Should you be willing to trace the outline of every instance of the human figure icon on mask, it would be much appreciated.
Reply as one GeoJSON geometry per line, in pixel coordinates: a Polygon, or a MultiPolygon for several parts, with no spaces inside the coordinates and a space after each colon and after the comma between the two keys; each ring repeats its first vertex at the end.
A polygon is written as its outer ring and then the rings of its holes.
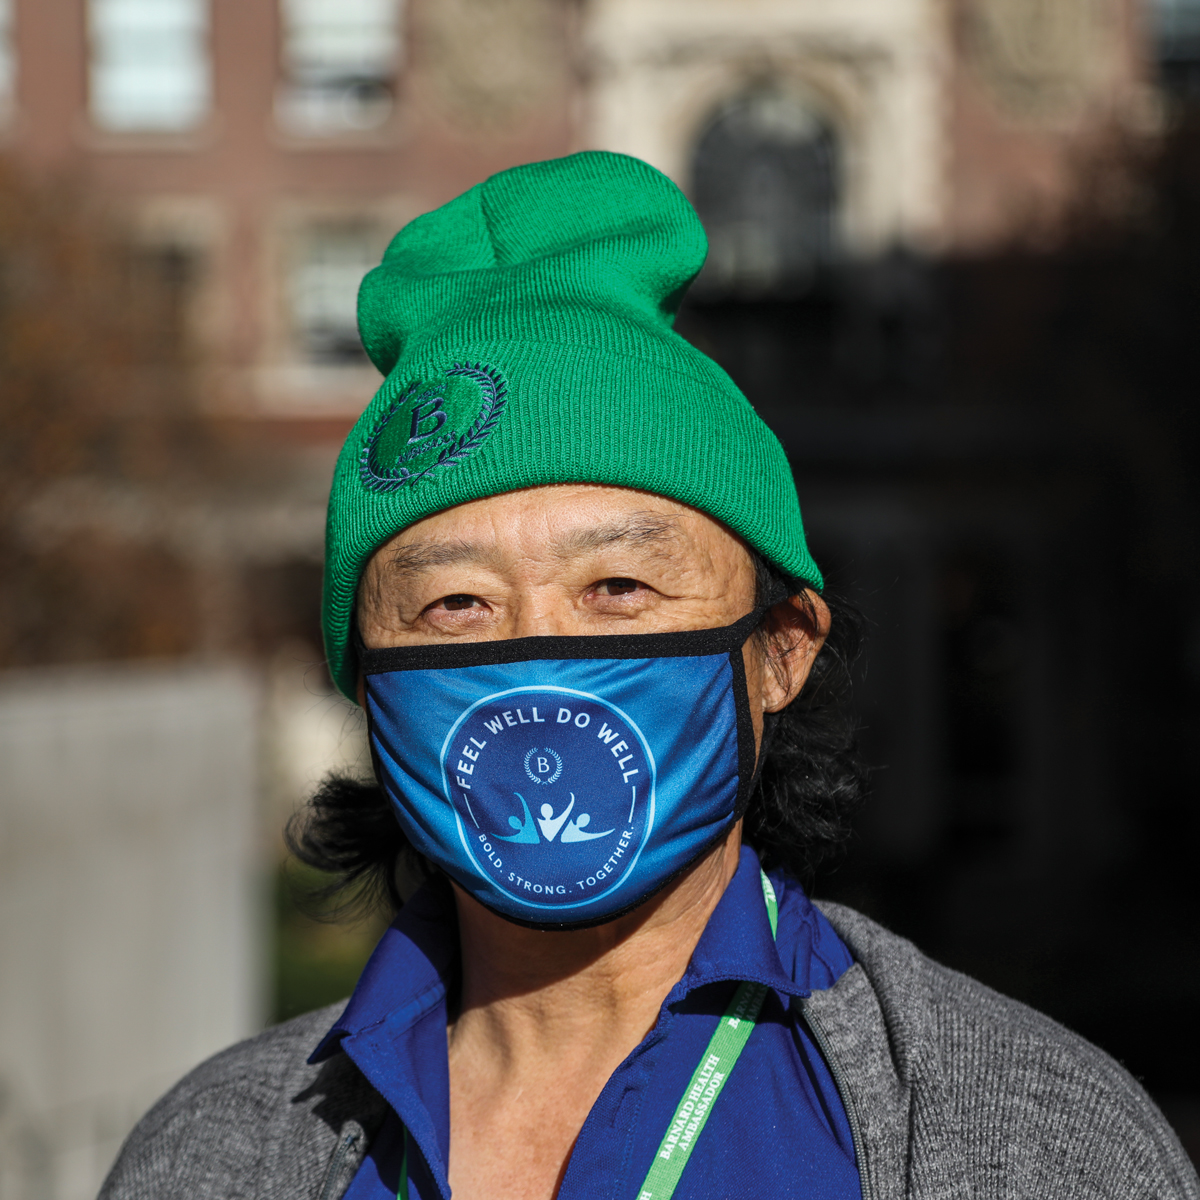
{"type": "Polygon", "coordinates": [[[570,843],[594,840],[608,836],[615,832],[615,828],[604,831],[593,833],[584,832],[585,827],[590,823],[591,818],[588,813],[581,813],[577,819],[569,823],[563,833],[561,839],[562,843],[570,843]]]}
{"type": "Polygon", "coordinates": [[[535,823],[524,797],[518,793],[514,793],[521,802],[524,817],[524,821],[515,816],[509,816],[508,821],[511,828],[516,831],[513,835],[495,835],[498,840],[519,844],[538,844],[539,840],[535,823]]]}
{"type": "Polygon", "coordinates": [[[552,805],[544,802],[541,807],[541,818],[538,823],[546,840],[552,843],[567,819],[575,803],[575,796],[571,792],[569,805],[556,817],[552,805]]]}

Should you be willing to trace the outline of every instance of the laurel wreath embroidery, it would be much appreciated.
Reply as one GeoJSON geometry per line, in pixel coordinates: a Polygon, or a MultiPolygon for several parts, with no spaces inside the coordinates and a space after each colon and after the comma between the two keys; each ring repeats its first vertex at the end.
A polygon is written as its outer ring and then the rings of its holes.
{"type": "MultiPolygon", "coordinates": [[[[410,385],[375,422],[359,456],[360,476],[364,485],[374,491],[390,492],[429,478],[440,468],[453,465],[465,459],[490,436],[498,423],[507,403],[507,388],[500,372],[481,363],[465,364],[456,363],[445,375],[462,376],[477,382],[483,394],[483,404],[475,421],[464,434],[447,439],[434,462],[417,471],[411,471],[400,461],[393,467],[379,468],[371,461],[377,440],[396,413],[410,402],[421,385],[417,383],[410,385]]],[[[425,454],[435,447],[425,447],[413,454],[425,454]]]]}
{"type": "Polygon", "coordinates": [[[556,765],[556,770],[546,779],[539,778],[529,767],[529,761],[537,751],[536,747],[530,749],[524,757],[524,768],[530,779],[537,784],[542,785],[554,784],[561,775],[563,770],[562,759],[559,754],[549,747],[544,748],[544,753],[548,754],[554,758],[556,765]]]}

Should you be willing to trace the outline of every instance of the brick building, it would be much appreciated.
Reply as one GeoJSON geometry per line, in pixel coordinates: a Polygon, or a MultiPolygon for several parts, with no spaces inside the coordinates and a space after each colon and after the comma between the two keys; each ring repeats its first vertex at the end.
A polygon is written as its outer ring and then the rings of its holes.
{"type": "MultiPolygon", "coordinates": [[[[81,179],[113,200],[136,238],[185,258],[191,267],[193,321],[214,365],[206,402],[246,420],[308,426],[305,438],[333,438],[373,389],[352,323],[355,283],[398,226],[503,166],[594,145],[640,154],[688,188],[722,192],[722,158],[753,142],[761,159],[782,146],[822,195],[812,212],[785,198],[776,204],[782,220],[828,226],[823,253],[869,256],[896,246],[943,253],[990,246],[1051,218],[1069,194],[1080,156],[1103,137],[1154,117],[1137,0],[1057,0],[1055,4],[995,0],[860,0],[837,5],[795,0],[346,0],[4,0],[0,7],[0,146],[32,170],[81,179]],[[823,144],[804,159],[813,135],[823,144]]],[[[746,254],[783,261],[745,195],[713,199],[715,270],[755,272],[746,254]]]]}

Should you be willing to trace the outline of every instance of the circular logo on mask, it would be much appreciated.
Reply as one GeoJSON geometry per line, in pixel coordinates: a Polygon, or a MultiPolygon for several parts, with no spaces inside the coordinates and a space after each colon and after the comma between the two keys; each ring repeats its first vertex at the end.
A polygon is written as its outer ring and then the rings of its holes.
{"type": "Polygon", "coordinates": [[[443,785],[454,808],[463,845],[481,873],[505,893],[536,908],[567,911],[612,893],[630,874],[653,826],[654,759],[639,729],[627,715],[598,696],[573,690],[534,686],[502,691],[479,701],[465,711],[450,732],[442,750],[443,785]]]}
{"type": "Polygon", "coordinates": [[[439,380],[413,381],[385,408],[370,430],[359,456],[359,477],[366,488],[379,492],[391,492],[432,477],[437,472],[457,465],[472,455],[494,432],[506,407],[507,387],[498,370],[481,364],[456,364],[439,380]]]}

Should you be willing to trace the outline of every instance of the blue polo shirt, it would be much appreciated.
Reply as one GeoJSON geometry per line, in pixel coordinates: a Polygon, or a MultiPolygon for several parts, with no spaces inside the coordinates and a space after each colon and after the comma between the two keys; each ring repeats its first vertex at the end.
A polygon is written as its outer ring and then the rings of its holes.
{"type": "MultiPolygon", "coordinates": [[[[675,1200],[709,1200],[716,1193],[749,1197],[803,1196],[812,1200],[862,1200],[853,1142],[844,1106],[825,1062],[792,1000],[831,986],[853,962],[843,942],[794,881],[771,874],[779,901],[778,938],[772,939],[754,852],[743,846],[737,871],[711,916],[682,978],[665,997],[655,1027],[613,1073],[582,1126],[558,1193],[558,1200],[631,1200],[636,1197],[679,1101],[738,983],[761,982],[770,988],[759,1021],[691,1152],[675,1200]]],[[[398,1193],[405,1126],[410,1133],[409,1192],[410,1200],[448,1200],[449,1098],[446,995],[457,968],[457,927],[452,898],[444,887],[428,885],[414,896],[377,946],[346,1009],[311,1057],[314,1063],[342,1048],[391,1107],[346,1195],[346,1200],[392,1200],[398,1193]]]]}

